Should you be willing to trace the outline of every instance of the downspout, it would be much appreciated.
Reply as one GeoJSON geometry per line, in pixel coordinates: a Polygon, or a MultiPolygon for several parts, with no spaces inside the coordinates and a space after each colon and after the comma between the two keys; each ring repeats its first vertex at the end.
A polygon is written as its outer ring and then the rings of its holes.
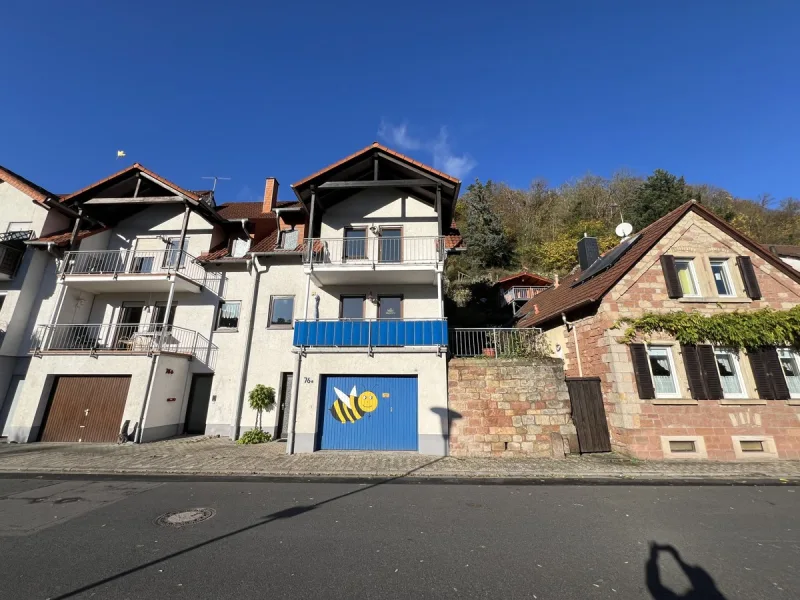
{"type": "Polygon", "coordinates": [[[151,358],[151,364],[148,379],[138,423],[138,427],[136,431],[134,442],[138,444],[142,442],[144,424],[144,420],[148,403],[149,396],[152,386],[157,358],[154,354],[151,358]]]}
{"type": "Polygon", "coordinates": [[[582,365],[581,360],[577,334],[576,327],[575,323],[567,320],[565,313],[562,313],[562,319],[565,326],[568,332],[571,330],[573,334],[573,338],[575,347],[576,359],[578,367],[579,377],[583,377],[582,365]]]}
{"type": "Polygon", "coordinates": [[[294,454],[295,434],[295,424],[297,407],[299,392],[300,377],[303,353],[302,349],[294,349],[293,351],[296,355],[293,377],[292,393],[288,416],[289,420],[289,424],[287,436],[287,440],[286,453],[290,455],[294,454]]]}
{"type": "Polygon", "coordinates": [[[244,400],[245,388],[254,328],[254,321],[256,310],[256,304],[261,275],[260,264],[258,260],[258,256],[254,256],[250,265],[255,268],[255,280],[250,300],[250,309],[248,323],[248,333],[246,339],[244,353],[240,368],[240,377],[236,397],[236,402],[231,429],[231,438],[234,442],[239,435],[241,415],[244,400]]]}

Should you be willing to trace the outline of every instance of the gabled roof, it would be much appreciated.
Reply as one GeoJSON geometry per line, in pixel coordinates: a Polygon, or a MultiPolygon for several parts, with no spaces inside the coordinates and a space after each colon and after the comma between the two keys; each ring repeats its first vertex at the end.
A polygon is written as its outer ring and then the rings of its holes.
{"type": "Polygon", "coordinates": [[[49,198],[58,198],[58,196],[50,192],[44,188],[19,175],[7,168],[0,166],[0,180],[4,181],[30,197],[40,203],[44,203],[49,198]]]}
{"type": "Polygon", "coordinates": [[[526,279],[534,281],[543,285],[552,285],[552,280],[537,274],[531,273],[527,271],[523,271],[521,272],[498,280],[497,284],[503,284],[512,282],[516,280],[526,281],[526,279]]]}
{"type": "Polygon", "coordinates": [[[629,270],[635,266],[672,227],[678,223],[688,212],[693,211],[729,235],[800,284],[800,274],[770,252],[763,246],[741,233],[708,209],[692,200],[686,203],[654,222],[639,233],[640,237],[620,259],[608,269],[589,279],[585,283],[572,287],[582,273],[577,272],[564,279],[558,287],[543,291],[527,302],[518,312],[518,327],[532,327],[542,325],[574,310],[599,302],[629,270]]]}
{"type": "Polygon", "coordinates": [[[162,177],[156,173],[148,169],[139,163],[133,164],[77,191],[62,197],[62,202],[70,203],[79,200],[90,192],[104,185],[118,180],[122,180],[136,172],[140,172],[145,174],[167,187],[172,189],[192,200],[199,201],[202,195],[197,192],[190,191],[179,186],[162,177]]]}

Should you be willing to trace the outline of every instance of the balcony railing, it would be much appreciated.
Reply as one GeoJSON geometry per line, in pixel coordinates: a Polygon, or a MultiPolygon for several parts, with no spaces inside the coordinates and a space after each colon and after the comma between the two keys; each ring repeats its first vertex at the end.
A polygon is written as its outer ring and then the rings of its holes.
{"type": "Polygon", "coordinates": [[[109,275],[115,277],[121,274],[140,274],[169,275],[177,273],[199,284],[204,284],[208,278],[208,274],[195,257],[182,250],[155,250],[151,251],[128,249],[119,250],[89,251],[71,251],[66,253],[62,264],[61,275],[109,275]]]}
{"type": "Polygon", "coordinates": [[[218,348],[205,337],[196,331],[170,325],[156,324],[71,324],[41,325],[37,327],[31,345],[31,352],[35,354],[54,353],[128,354],[150,354],[160,352],[166,352],[191,356],[213,368],[218,348]]]}
{"type": "Polygon", "coordinates": [[[368,319],[340,319],[336,320],[297,320],[294,326],[294,345],[300,347],[362,347],[366,348],[412,346],[446,346],[448,341],[447,321],[443,319],[417,320],[393,319],[378,320],[368,319]]]}
{"type": "Polygon", "coordinates": [[[449,331],[449,351],[451,356],[456,357],[520,358],[528,358],[545,357],[550,355],[549,345],[541,330],[536,328],[454,328],[449,331]]]}
{"type": "Polygon", "coordinates": [[[311,238],[304,241],[304,264],[316,265],[355,266],[362,265],[435,265],[444,261],[446,251],[443,237],[387,237],[336,238],[311,238]]]}
{"type": "Polygon", "coordinates": [[[549,289],[549,286],[515,286],[505,291],[504,296],[507,303],[511,303],[513,301],[525,301],[546,290],[549,289]]]}

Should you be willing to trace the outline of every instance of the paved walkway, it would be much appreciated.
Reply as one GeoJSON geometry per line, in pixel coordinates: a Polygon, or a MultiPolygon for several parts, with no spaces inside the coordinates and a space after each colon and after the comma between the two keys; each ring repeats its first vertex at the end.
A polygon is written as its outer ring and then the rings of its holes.
{"type": "Polygon", "coordinates": [[[248,446],[236,445],[225,438],[187,437],[140,445],[62,444],[6,444],[0,446],[0,472],[10,473],[151,474],[371,477],[496,478],[589,479],[731,479],[785,480],[793,483],[800,480],[800,461],[722,463],[702,461],[635,461],[612,455],[588,455],[561,460],[514,458],[471,458],[435,457],[403,452],[321,452],[289,456],[285,454],[285,444],[278,442],[248,446]]]}

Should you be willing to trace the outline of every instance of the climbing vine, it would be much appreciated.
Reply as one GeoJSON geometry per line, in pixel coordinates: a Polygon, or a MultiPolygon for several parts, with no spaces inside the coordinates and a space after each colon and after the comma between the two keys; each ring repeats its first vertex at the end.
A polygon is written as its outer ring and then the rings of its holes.
{"type": "Polygon", "coordinates": [[[709,343],[739,349],[750,349],[765,346],[785,346],[800,347],[800,305],[791,309],[780,311],[769,309],[762,309],[757,311],[721,313],[708,316],[695,312],[648,313],[638,318],[622,318],[612,328],[626,327],[623,339],[625,343],[633,341],[640,337],[647,339],[654,333],[664,333],[673,337],[683,344],[709,343]]]}

